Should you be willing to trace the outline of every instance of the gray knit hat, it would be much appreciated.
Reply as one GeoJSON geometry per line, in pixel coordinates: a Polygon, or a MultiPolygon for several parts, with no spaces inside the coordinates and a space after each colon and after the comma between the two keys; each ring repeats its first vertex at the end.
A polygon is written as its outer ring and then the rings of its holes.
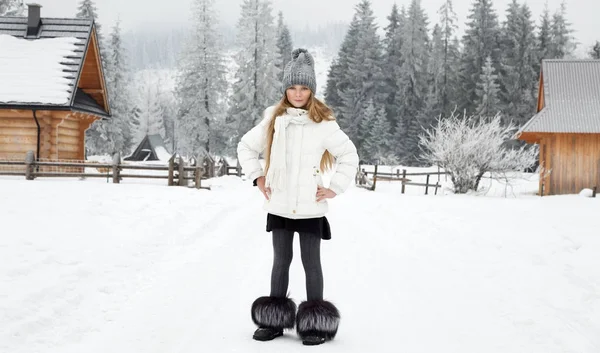
{"type": "Polygon", "coordinates": [[[305,49],[299,48],[292,51],[292,60],[285,65],[282,84],[282,94],[290,87],[294,85],[303,85],[308,87],[312,90],[313,94],[316,94],[316,78],[314,66],[314,60],[310,53],[305,49]]]}

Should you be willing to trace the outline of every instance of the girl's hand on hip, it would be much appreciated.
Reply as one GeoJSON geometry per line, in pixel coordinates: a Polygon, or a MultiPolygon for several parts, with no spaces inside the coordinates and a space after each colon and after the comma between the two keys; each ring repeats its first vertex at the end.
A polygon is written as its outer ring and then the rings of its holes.
{"type": "Polygon", "coordinates": [[[266,199],[268,200],[270,199],[271,191],[270,187],[265,187],[265,178],[266,177],[262,176],[257,179],[257,185],[259,189],[263,194],[266,199]]]}
{"type": "Polygon", "coordinates": [[[317,189],[316,198],[317,196],[317,202],[319,202],[325,199],[330,198],[334,198],[336,195],[336,193],[331,190],[331,189],[320,186],[318,186],[317,189]]]}

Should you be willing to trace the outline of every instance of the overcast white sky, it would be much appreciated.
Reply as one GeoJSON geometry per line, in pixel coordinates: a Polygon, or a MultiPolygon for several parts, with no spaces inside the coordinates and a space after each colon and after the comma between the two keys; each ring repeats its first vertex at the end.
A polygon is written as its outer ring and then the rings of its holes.
{"type": "MultiPolygon", "coordinates": [[[[126,30],[142,26],[168,26],[181,23],[186,24],[189,20],[189,10],[192,0],[95,0],[98,10],[99,22],[106,27],[112,26],[117,18],[121,19],[122,26],[126,30]]],[[[274,13],[281,10],[290,27],[316,26],[332,21],[342,21],[349,22],[352,18],[355,6],[360,0],[273,0],[274,13]]],[[[568,15],[578,41],[586,47],[600,39],[600,0],[566,0],[568,15]]],[[[79,0],[30,0],[43,5],[42,16],[49,17],[69,17],[75,14],[79,0]]],[[[215,0],[221,21],[228,24],[235,24],[239,15],[241,0],[215,0]]],[[[383,27],[394,3],[408,7],[410,0],[372,0],[374,13],[383,27]]],[[[473,0],[455,0],[454,5],[462,29],[473,0]]],[[[431,22],[437,22],[437,11],[443,0],[421,0],[422,4],[429,16],[431,22]]],[[[530,0],[528,3],[537,22],[544,7],[544,1],[530,0]]],[[[512,0],[494,0],[494,7],[503,20],[506,7],[512,0]]],[[[546,0],[552,13],[558,8],[562,0],[546,0]]]]}

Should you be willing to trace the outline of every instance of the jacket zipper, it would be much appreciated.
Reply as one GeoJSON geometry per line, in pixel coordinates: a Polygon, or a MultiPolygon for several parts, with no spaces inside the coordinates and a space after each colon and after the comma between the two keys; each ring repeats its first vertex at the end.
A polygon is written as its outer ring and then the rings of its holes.
{"type": "MultiPolygon", "coordinates": [[[[297,192],[296,197],[296,202],[295,211],[297,211],[299,202],[299,189],[300,175],[302,158],[302,154],[300,151],[299,155],[298,173],[297,178],[297,184],[296,188],[297,192]]],[[[305,125],[301,125],[301,131],[300,146],[300,150],[301,152],[303,147],[303,145],[302,147],[303,141],[303,137],[304,129],[305,125]]]]}

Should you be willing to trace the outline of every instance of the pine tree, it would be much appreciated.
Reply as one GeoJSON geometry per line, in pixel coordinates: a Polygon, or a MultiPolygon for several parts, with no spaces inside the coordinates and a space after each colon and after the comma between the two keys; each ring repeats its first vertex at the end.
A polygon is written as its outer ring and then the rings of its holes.
{"type": "MultiPolygon", "coordinates": [[[[175,124],[177,128],[173,137],[178,140],[178,152],[198,155],[203,152],[215,152],[212,148],[220,137],[215,128],[221,120],[225,119],[225,108],[224,104],[227,86],[226,82],[224,58],[220,44],[222,41],[218,33],[218,20],[214,8],[214,0],[195,0],[192,6],[192,12],[194,28],[184,50],[179,64],[175,93],[178,104],[178,111],[176,115],[176,122],[166,121],[167,126],[175,124]]],[[[166,131],[174,128],[168,127],[166,131]]]]}
{"type": "Polygon", "coordinates": [[[429,41],[427,30],[427,18],[422,8],[419,0],[412,0],[403,31],[403,42],[402,51],[403,63],[397,74],[400,93],[397,97],[397,103],[400,113],[400,124],[403,128],[396,130],[394,140],[403,142],[396,144],[399,148],[396,152],[399,159],[403,160],[410,165],[416,163],[419,152],[418,143],[418,136],[421,132],[423,123],[419,118],[426,105],[428,90],[428,52],[427,48],[429,41]]]}
{"type": "Polygon", "coordinates": [[[374,119],[372,120],[371,135],[366,145],[366,149],[367,153],[376,164],[388,164],[395,161],[391,153],[392,135],[390,131],[391,130],[389,122],[386,117],[386,113],[384,107],[381,107],[377,112],[374,119]]]}
{"type": "Polygon", "coordinates": [[[387,118],[390,123],[390,126],[395,127],[398,116],[398,111],[396,103],[396,96],[399,90],[396,77],[397,67],[402,66],[402,58],[401,54],[402,42],[402,34],[401,30],[404,24],[405,18],[405,9],[403,8],[400,14],[398,10],[398,6],[394,3],[391,14],[387,18],[389,23],[385,28],[385,38],[383,39],[384,49],[384,59],[385,85],[386,93],[387,97],[385,107],[387,118]]]}
{"type": "Polygon", "coordinates": [[[133,143],[133,138],[131,130],[131,124],[128,113],[132,103],[129,86],[131,81],[130,74],[127,64],[127,55],[122,40],[120,21],[117,21],[110,35],[110,40],[109,55],[107,59],[109,75],[107,79],[107,87],[109,94],[113,118],[110,122],[107,134],[114,145],[114,149],[121,152],[129,150],[133,143]]]}
{"type": "Polygon", "coordinates": [[[589,54],[590,58],[595,59],[600,59],[600,41],[596,41],[594,46],[590,49],[589,54]]]}
{"type": "Polygon", "coordinates": [[[283,71],[287,63],[291,61],[291,54],[293,50],[293,46],[291,37],[290,32],[287,26],[283,20],[283,15],[280,11],[278,16],[277,35],[277,49],[278,57],[276,66],[280,72],[278,78],[281,82],[283,78],[283,71]]]}
{"type": "Polygon", "coordinates": [[[138,106],[140,110],[140,118],[139,130],[137,131],[136,142],[140,141],[147,135],[159,134],[164,140],[165,134],[165,126],[163,118],[163,114],[160,103],[161,99],[160,97],[161,93],[159,89],[160,85],[153,82],[153,78],[149,76],[146,76],[143,82],[143,86],[139,89],[139,97],[138,106]]]}
{"type": "Polygon", "coordinates": [[[498,68],[500,53],[498,43],[499,31],[499,27],[496,13],[492,6],[491,0],[476,0],[473,5],[468,16],[467,28],[463,37],[463,51],[460,74],[462,85],[461,93],[462,101],[460,105],[461,110],[465,109],[468,113],[474,111],[476,107],[475,102],[477,98],[477,84],[482,74],[482,70],[485,65],[486,58],[490,57],[495,68],[498,68]]]}
{"type": "Polygon", "coordinates": [[[344,58],[347,63],[347,71],[340,72],[346,85],[337,92],[341,100],[341,106],[337,107],[339,112],[338,117],[339,122],[349,136],[354,141],[359,149],[363,141],[359,137],[359,129],[363,115],[363,110],[371,98],[377,106],[385,104],[384,76],[382,69],[383,62],[381,41],[377,33],[377,28],[370,1],[364,0],[356,6],[356,45],[352,54],[344,58]]]}
{"type": "Polygon", "coordinates": [[[553,15],[551,25],[551,32],[552,38],[550,56],[551,58],[562,59],[566,57],[571,57],[576,48],[575,38],[571,35],[573,31],[571,28],[571,24],[566,20],[566,6],[565,2],[562,2],[559,10],[553,15]]]}
{"type": "Polygon", "coordinates": [[[237,44],[241,48],[235,59],[239,68],[235,75],[235,79],[228,117],[232,132],[232,138],[230,142],[230,150],[234,149],[243,134],[257,124],[262,118],[264,109],[280,100],[283,95],[280,81],[278,81],[279,71],[275,65],[277,54],[274,20],[271,11],[271,2],[267,0],[244,0],[241,7],[241,15],[237,27],[238,31],[237,44]]]}
{"type": "Polygon", "coordinates": [[[362,142],[358,148],[358,152],[360,160],[372,164],[374,161],[372,151],[370,147],[370,143],[372,143],[373,136],[372,131],[373,123],[376,118],[376,110],[372,99],[370,99],[364,106],[362,109],[363,115],[360,124],[358,132],[358,137],[362,142]]]}
{"type": "Polygon", "coordinates": [[[26,7],[23,3],[23,0],[0,0],[0,16],[8,16],[21,17],[25,16],[26,11],[26,7]]]}
{"type": "MultiPolygon", "coordinates": [[[[439,106],[440,112],[449,115],[450,111],[455,108],[458,97],[456,90],[459,84],[459,72],[460,56],[458,40],[455,35],[458,28],[457,22],[458,22],[457,16],[453,9],[453,5],[452,0],[446,0],[438,12],[440,16],[441,50],[443,56],[441,71],[441,80],[439,83],[439,106]]],[[[434,38],[434,43],[440,44],[434,38]]]]}
{"type": "Polygon", "coordinates": [[[537,42],[538,57],[540,61],[535,68],[536,72],[540,73],[541,60],[548,58],[552,49],[552,44],[551,21],[550,14],[547,3],[546,4],[544,10],[541,17],[541,23],[539,27],[539,32],[537,42]]]}
{"type": "Polygon", "coordinates": [[[493,66],[491,57],[488,57],[483,68],[477,88],[477,97],[476,102],[477,106],[476,111],[477,111],[476,115],[487,117],[495,116],[500,110],[500,101],[498,97],[499,92],[498,77],[495,73],[495,70],[493,66]]]}
{"type": "Polygon", "coordinates": [[[531,13],[527,5],[519,5],[516,0],[513,0],[507,10],[506,20],[503,27],[500,44],[502,51],[501,59],[502,63],[500,72],[501,104],[505,119],[511,120],[518,128],[527,121],[535,112],[536,81],[537,75],[535,68],[538,61],[536,50],[536,39],[534,35],[534,24],[531,18],[531,13]]]}
{"type": "Polygon", "coordinates": [[[428,94],[426,100],[425,112],[424,116],[427,119],[433,119],[441,114],[443,110],[442,106],[444,93],[448,94],[448,91],[444,85],[445,71],[444,72],[445,46],[443,33],[439,24],[436,24],[432,32],[432,36],[429,49],[430,57],[428,61],[428,74],[429,78],[428,89],[428,94]]]}
{"type": "Polygon", "coordinates": [[[339,50],[337,57],[333,59],[329,69],[326,86],[325,95],[325,101],[333,110],[338,120],[343,122],[347,120],[342,111],[343,102],[340,93],[350,85],[349,78],[347,74],[349,67],[349,58],[353,56],[356,50],[359,28],[359,22],[358,13],[355,13],[339,50]]]}

